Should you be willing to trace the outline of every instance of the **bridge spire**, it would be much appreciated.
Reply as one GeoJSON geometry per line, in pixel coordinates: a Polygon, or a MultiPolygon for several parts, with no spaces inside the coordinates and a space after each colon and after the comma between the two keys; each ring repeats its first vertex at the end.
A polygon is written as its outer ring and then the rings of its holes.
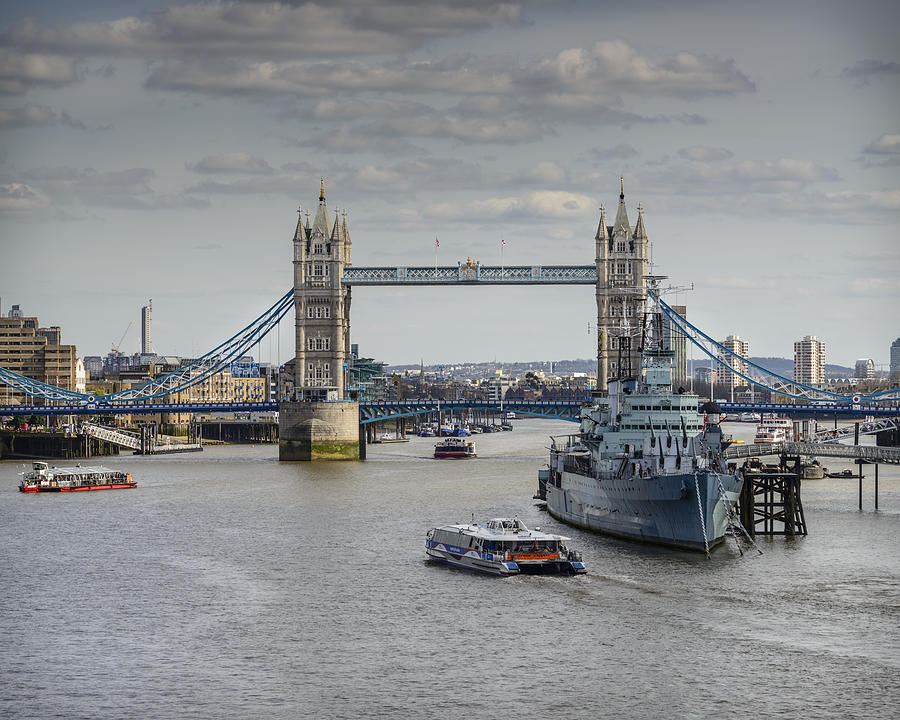
{"type": "Polygon", "coordinates": [[[600,212],[600,220],[598,226],[597,232],[595,236],[595,240],[600,241],[609,239],[609,233],[607,223],[606,211],[605,207],[602,203],[599,208],[600,212]]]}
{"type": "Polygon", "coordinates": [[[643,206],[639,203],[638,210],[638,218],[637,223],[635,227],[634,234],[635,239],[639,239],[646,240],[647,238],[646,229],[645,231],[643,216],[643,206]]]}
{"type": "Polygon", "coordinates": [[[322,202],[325,200],[324,193],[324,177],[321,178],[320,192],[319,201],[322,202]]]}
{"type": "Polygon", "coordinates": [[[626,234],[626,239],[630,239],[631,231],[627,215],[624,198],[624,178],[620,176],[620,199],[613,227],[613,236],[621,229],[626,234]]]}

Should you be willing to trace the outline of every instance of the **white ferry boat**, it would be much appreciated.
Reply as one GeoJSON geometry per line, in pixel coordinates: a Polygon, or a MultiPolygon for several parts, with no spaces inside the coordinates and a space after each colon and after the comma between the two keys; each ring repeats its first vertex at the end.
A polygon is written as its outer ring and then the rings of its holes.
{"type": "Polygon", "coordinates": [[[758,425],[756,434],[754,440],[754,444],[771,443],[789,442],[793,440],[793,421],[789,418],[780,417],[769,415],[765,415],[758,425]]]}
{"type": "Polygon", "coordinates": [[[570,538],[542,532],[537,528],[529,530],[519,518],[495,518],[482,525],[474,524],[460,524],[443,526],[429,530],[426,537],[426,552],[431,558],[449,565],[498,576],[508,576],[520,574],[581,574],[586,572],[580,553],[568,548],[565,543],[570,538]]]}
{"type": "Polygon", "coordinates": [[[102,467],[88,467],[50,468],[46,462],[33,462],[32,471],[24,473],[19,488],[21,492],[28,493],[51,492],[67,492],[135,488],[137,484],[130,474],[102,467]]]}

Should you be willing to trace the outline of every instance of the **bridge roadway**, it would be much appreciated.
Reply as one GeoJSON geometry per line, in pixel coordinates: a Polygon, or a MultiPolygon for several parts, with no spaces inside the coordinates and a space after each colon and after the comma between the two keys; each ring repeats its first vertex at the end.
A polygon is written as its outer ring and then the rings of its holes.
{"type": "MultiPolygon", "coordinates": [[[[447,401],[422,399],[388,402],[360,401],[360,420],[361,424],[426,413],[449,408],[472,408],[514,411],[533,416],[578,421],[578,409],[590,399],[586,396],[582,399],[554,401],[505,401],[469,400],[447,401]]],[[[41,405],[12,405],[0,406],[0,416],[95,415],[218,412],[272,412],[278,410],[278,402],[220,402],[174,403],[121,401],[108,403],[99,402],[91,403],[41,405]]],[[[723,413],[751,412],[806,416],[861,418],[868,416],[900,417],[900,405],[851,405],[846,403],[824,404],[766,404],[718,403],[723,413]]]]}
{"type": "Polygon", "coordinates": [[[750,444],[733,444],[726,448],[725,455],[727,459],[735,459],[776,455],[830,457],[846,458],[878,463],[900,464],[900,447],[887,447],[812,443],[804,442],[786,442],[782,443],[750,444]]]}

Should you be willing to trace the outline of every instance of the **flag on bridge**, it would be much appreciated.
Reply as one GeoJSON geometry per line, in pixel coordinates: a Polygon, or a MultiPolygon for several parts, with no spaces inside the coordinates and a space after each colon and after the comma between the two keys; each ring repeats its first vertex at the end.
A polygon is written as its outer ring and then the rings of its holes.
{"type": "Polygon", "coordinates": [[[439,241],[437,237],[435,239],[435,246],[438,247],[439,247],[439,241]]]}

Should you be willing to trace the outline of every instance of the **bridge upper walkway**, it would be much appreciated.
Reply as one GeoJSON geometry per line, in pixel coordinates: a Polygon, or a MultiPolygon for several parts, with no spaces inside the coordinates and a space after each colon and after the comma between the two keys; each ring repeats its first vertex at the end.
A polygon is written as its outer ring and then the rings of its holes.
{"type": "Polygon", "coordinates": [[[727,459],[735,459],[776,455],[831,457],[836,457],[861,460],[869,462],[900,464],[900,448],[895,447],[864,446],[802,442],[785,442],[783,443],[749,444],[734,444],[726,448],[725,455],[727,459]]]}

